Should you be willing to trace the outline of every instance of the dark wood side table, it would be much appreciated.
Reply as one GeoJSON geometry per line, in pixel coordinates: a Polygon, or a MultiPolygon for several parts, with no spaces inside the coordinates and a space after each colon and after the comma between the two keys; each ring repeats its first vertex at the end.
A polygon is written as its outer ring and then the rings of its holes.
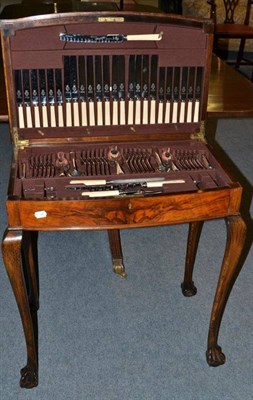
{"type": "Polygon", "coordinates": [[[238,117],[253,117],[253,83],[224,61],[213,54],[211,72],[209,86],[208,106],[207,109],[209,117],[222,118],[226,117],[231,118],[238,117]]]}
{"type": "MultiPolygon", "coordinates": [[[[179,56],[185,55],[185,40],[187,32],[205,44],[200,50],[202,64],[195,60],[197,71],[204,71],[203,82],[202,99],[197,97],[197,88],[194,110],[202,109],[202,115],[196,120],[187,121],[187,130],[181,121],[169,123],[171,130],[163,123],[163,130],[158,124],[150,124],[127,123],[125,127],[111,126],[99,138],[95,127],[93,137],[88,137],[92,131],[93,124],[89,125],[88,134],[85,138],[88,146],[93,141],[97,143],[106,142],[103,146],[107,149],[108,143],[120,143],[128,148],[127,141],[139,143],[134,148],[142,146],[141,142],[151,141],[149,146],[166,146],[165,156],[169,157],[169,145],[177,138],[184,153],[192,146],[193,152],[201,146],[201,151],[208,152],[221,177],[214,177],[209,187],[210,177],[206,171],[214,167],[206,160],[204,168],[197,163],[197,169],[203,169],[204,186],[200,185],[200,170],[195,182],[190,177],[195,186],[173,189],[166,191],[147,192],[147,196],[141,192],[122,192],[122,197],[113,192],[107,197],[104,193],[87,199],[62,196],[60,192],[53,196],[52,192],[60,179],[60,190],[64,189],[62,182],[64,170],[57,175],[53,174],[52,180],[37,191],[37,181],[30,190],[36,190],[35,195],[24,197],[25,185],[17,186],[21,180],[37,177],[37,173],[29,177],[24,172],[22,159],[28,165],[29,155],[35,152],[40,159],[42,140],[47,152],[55,152],[55,147],[51,150],[53,142],[47,135],[52,127],[43,127],[42,139],[35,136],[41,134],[41,129],[36,130],[30,125],[26,114],[27,127],[20,118],[20,111],[15,99],[14,73],[27,68],[27,52],[23,58],[22,46],[31,45],[29,40],[23,41],[24,28],[29,34],[28,38],[33,39],[34,52],[30,56],[37,52],[37,69],[48,69],[48,62],[54,54],[55,49],[47,39],[52,37],[52,27],[77,24],[77,31],[82,28],[86,18],[94,36],[101,27],[97,13],[85,15],[65,16],[35,20],[35,28],[46,27],[44,31],[31,31],[31,19],[16,22],[15,35],[9,35],[8,22],[2,30],[7,74],[9,106],[11,113],[10,125],[15,145],[8,199],[6,203],[8,215],[8,226],[2,242],[3,258],[19,309],[25,334],[27,350],[27,365],[21,371],[21,387],[31,388],[38,384],[38,373],[36,333],[37,310],[39,310],[36,244],[38,231],[52,230],[59,231],[76,229],[81,230],[108,229],[114,271],[124,276],[124,267],[120,239],[120,229],[187,223],[189,227],[185,272],[182,287],[183,294],[188,297],[197,294],[192,278],[195,258],[203,221],[220,218],[226,219],[228,233],[225,252],[213,305],[209,329],[207,356],[208,365],[215,367],[225,362],[225,357],[218,343],[218,335],[222,317],[228,297],[240,269],[238,262],[243,249],[246,233],[246,225],[240,215],[240,207],[242,188],[227,171],[227,176],[202,139],[207,99],[207,85],[209,76],[212,39],[210,22],[193,20],[189,29],[189,20],[174,16],[119,13],[115,14],[118,18],[123,16],[126,22],[133,23],[125,33],[136,31],[143,37],[142,17],[152,33],[158,23],[173,38],[178,36],[182,45],[179,56]],[[41,33],[49,56],[41,62],[41,56],[38,52],[38,43],[42,42],[41,33]],[[24,143],[22,133],[35,135],[31,139],[37,142],[30,146],[28,140],[24,143]],[[16,48],[21,57],[13,66],[15,43],[17,39],[16,48]],[[124,139],[121,135],[122,128],[126,128],[124,139]],[[110,135],[111,131],[115,134],[112,141],[110,135]],[[49,188],[50,196],[44,195],[49,188]],[[150,21],[156,25],[150,27],[150,21]],[[27,279],[23,279],[25,270],[27,279]]],[[[54,144],[66,152],[70,146],[69,132],[81,133],[82,137],[73,137],[76,144],[75,151],[83,150],[83,125],[74,126],[66,124],[64,130],[59,124],[61,136],[54,144]]],[[[189,166],[186,159],[186,169],[193,174],[196,167],[194,163],[189,166]]],[[[154,51],[146,45],[145,50],[151,58],[154,51]]],[[[64,111],[67,116],[70,103],[65,101],[64,111]]],[[[165,67],[178,69],[177,58],[173,64],[165,67]]],[[[159,160],[154,171],[166,165],[160,164],[160,157],[157,152],[159,160]]],[[[171,55],[175,52],[174,47],[169,47],[167,51],[171,55]]],[[[168,35],[163,44],[171,46],[168,35]]],[[[111,18],[111,13],[101,15],[101,18],[111,18]]],[[[188,183],[183,179],[173,183],[177,184],[188,183]]],[[[164,47],[160,47],[158,55],[164,54],[164,47]]],[[[59,67],[64,71],[61,56],[59,67]]],[[[64,45],[61,54],[67,56],[64,45]]],[[[99,50],[94,47],[92,55],[99,50]]],[[[125,77],[130,76],[126,70],[125,77]]],[[[185,62],[190,61],[187,56],[185,62]]],[[[87,197],[87,190],[83,195],[87,197]]],[[[170,61],[169,57],[163,58],[170,61]]]]}

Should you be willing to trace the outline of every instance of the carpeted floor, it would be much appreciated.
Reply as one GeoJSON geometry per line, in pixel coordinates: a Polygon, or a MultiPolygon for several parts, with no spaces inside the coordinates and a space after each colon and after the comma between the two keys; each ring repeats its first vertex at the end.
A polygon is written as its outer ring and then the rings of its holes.
{"type": "MultiPolygon", "coordinates": [[[[180,286],[183,274],[187,232],[187,225],[155,228],[122,231],[122,241],[125,263],[128,275],[125,281],[111,273],[111,262],[106,232],[82,232],[42,233],[39,237],[40,286],[41,304],[39,315],[39,356],[40,376],[39,387],[30,391],[18,388],[19,370],[26,362],[25,345],[19,316],[2,261],[0,265],[0,399],[7,400],[191,400],[252,400],[253,386],[252,380],[253,372],[253,289],[253,250],[249,252],[245,265],[234,287],[222,322],[219,342],[228,358],[226,364],[218,368],[209,368],[205,359],[206,342],[211,308],[216,284],[224,250],[226,232],[224,220],[207,222],[204,226],[196,262],[194,280],[199,292],[192,298],[182,297],[180,286]]],[[[245,188],[245,199],[243,205],[243,214],[249,219],[253,211],[251,199],[253,176],[252,160],[253,148],[253,119],[237,120],[219,120],[216,136],[217,141],[234,163],[245,188]]],[[[0,225],[3,233],[6,223],[4,203],[7,184],[11,149],[8,137],[8,124],[1,124],[0,181],[1,198],[0,225]]]]}

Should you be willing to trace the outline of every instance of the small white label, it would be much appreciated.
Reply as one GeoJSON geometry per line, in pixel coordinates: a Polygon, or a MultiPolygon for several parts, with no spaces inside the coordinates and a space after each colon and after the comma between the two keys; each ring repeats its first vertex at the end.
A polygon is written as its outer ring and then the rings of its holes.
{"type": "Polygon", "coordinates": [[[36,211],[34,214],[35,218],[39,219],[44,218],[48,217],[47,216],[47,212],[43,210],[41,211],[36,211]]]}

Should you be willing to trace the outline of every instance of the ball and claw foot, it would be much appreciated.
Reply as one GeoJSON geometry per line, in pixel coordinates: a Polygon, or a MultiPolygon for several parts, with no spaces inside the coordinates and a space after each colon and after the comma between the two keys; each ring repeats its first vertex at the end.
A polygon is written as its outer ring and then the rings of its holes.
{"type": "Polygon", "coordinates": [[[197,289],[194,284],[194,282],[190,282],[192,283],[189,285],[187,285],[183,283],[181,285],[182,292],[185,297],[191,297],[195,295],[196,295],[197,291],[197,289]]]}
{"type": "Polygon", "coordinates": [[[208,366],[216,367],[224,364],[226,360],[224,353],[222,353],[222,350],[220,346],[216,345],[213,346],[207,350],[206,354],[207,362],[210,365],[208,366]]]}
{"type": "Polygon", "coordinates": [[[20,386],[21,388],[25,388],[30,389],[35,387],[38,386],[38,374],[36,369],[35,368],[28,365],[21,369],[20,374],[21,372],[20,386]]]}

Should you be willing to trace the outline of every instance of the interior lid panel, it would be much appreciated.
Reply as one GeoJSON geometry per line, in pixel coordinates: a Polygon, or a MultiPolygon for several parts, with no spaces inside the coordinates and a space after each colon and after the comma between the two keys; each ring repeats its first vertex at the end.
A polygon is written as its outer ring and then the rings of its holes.
{"type": "Polygon", "coordinates": [[[193,132],[199,132],[206,113],[208,75],[210,71],[211,49],[211,24],[207,21],[184,19],[160,15],[123,14],[97,15],[89,13],[75,13],[64,16],[43,16],[33,21],[29,18],[1,22],[6,78],[8,82],[10,119],[12,125],[21,140],[45,140],[55,138],[57,142],[70,137],[74,139],[90,137],[95,138],[107,135],[113,137],[133,134],[147,136],[158,134],[191,136],[193,132]]]}

